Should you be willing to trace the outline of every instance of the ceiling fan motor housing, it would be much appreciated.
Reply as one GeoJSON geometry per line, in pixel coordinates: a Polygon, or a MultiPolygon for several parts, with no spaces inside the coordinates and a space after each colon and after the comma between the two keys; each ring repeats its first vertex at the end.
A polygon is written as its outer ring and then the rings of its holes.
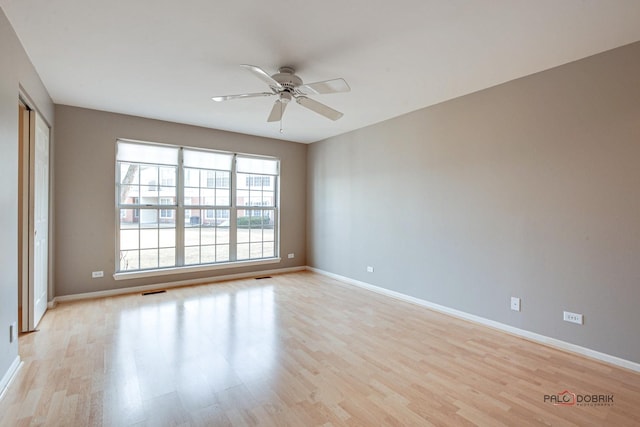
{"type": "Polygon", "coordinates": [[[303,83],[302,79],[295,74],[295,69],[288,67],[280,67],[279,72],[271,76],[275,80],[288,91],[291,92],[298,86],[302,85],[303,83]]]}

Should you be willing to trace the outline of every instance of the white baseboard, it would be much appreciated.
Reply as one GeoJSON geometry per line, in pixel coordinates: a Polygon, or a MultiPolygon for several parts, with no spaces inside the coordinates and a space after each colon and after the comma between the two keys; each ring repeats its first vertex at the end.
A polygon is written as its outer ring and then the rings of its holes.
{"type": "Polygon", "coordinates": [[[2,399],[9,385],[17,373],[22,364],[21,360],[18,354],[7,371],[0,381],[0,400],[2,399]]]}
{"type": "Polygon", "coordinates": [[[458,310],[437,304],[401,293],[383,288],[360,281],[308,266],[307,270],[335,279],[346,284],[355,286],[407,302],[415,304],[449,315],[506,332],[516,336],[549,346],[574,353],[634,371],[640,372],[640,363],[638,363],[553,338],[518,328],[458,310]]]}
{"type": "Polygon", "coordinates": [[[60,302],[64,302],[106,297],[127,294],[163,289],[173,288],[224,281],[264,276],[265,275],[280,274],[306,270],[305,266],[293,267],[241,273],[204,278],[186,280],[173,282],[157,283],[147,285],[115,289],[77,294],[66,295],[56,297],[48,303],[50,308],[54,307],[60,302]]]}

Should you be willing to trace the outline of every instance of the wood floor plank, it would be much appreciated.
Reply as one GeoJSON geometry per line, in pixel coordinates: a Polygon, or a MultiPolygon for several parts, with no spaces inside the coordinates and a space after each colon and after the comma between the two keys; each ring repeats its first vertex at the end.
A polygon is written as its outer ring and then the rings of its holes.
{"type": "Polygon", "coordinates": [[[302,272],[276,276],[258,281],[250,279],[172,289],[165,293],[146,296],[135,294],[60,304],[44,316],[38,332],[19,336],[20,353],[24,363],[0,403],[0,426],[260,426],[450,426],[640,425],[640,374],[546,346],[348,285],[313,273],[302,272]],[[615,401],[609,405],[554,406],[543,398],[567,390],[580,394],[611,394],[615,401]]]}

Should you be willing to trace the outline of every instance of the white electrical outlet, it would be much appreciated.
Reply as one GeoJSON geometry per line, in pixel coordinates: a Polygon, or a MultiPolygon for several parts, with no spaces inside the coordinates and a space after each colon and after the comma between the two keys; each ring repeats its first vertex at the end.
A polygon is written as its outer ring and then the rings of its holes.
{"type": "Polygon", "coordinates": [[[370,266],[367,266],[366,270],[368,271],[366,272],[373,273],[374,271],[374,267],[370,266]]]}
{"type": "Polygon", "coordinates": [[[104,277],[104,272],[102,271],[95,271],[93,272],[92,273],[92,278],[99,278],[104,277]]]}
{"type": "Polygon", "coordinates": [[[289,259],[291,259],[295,258],[295,253],[289,253],[288,256],[289,259]]]}
{"type": "Polygon", "coordinates": [[[563,320],[569,322],[578,324],[582,325],[583,323],[583,315],[581,314],[564,311],[563,314],[563,320]]]}
{"type": "Polygon", "coordinates": [[[511,310],[520,312],[519,311],[521,310],[521,302],[520,298],[515,297],[511,297],[511,302],[510,304],[511,310]]]}

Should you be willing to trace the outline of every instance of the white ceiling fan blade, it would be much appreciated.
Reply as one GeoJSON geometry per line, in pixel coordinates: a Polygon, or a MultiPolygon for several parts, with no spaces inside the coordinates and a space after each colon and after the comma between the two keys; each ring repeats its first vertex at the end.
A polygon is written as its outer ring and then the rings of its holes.
{"type": "Polygon", "coordinates": [[[274,87],[281,90],[285,88],[278,82],[272,78],[269,74],[259,67],[253,65],[245,64],[241,64],[241,66],[249,71],[257,77],[267,83],[270,87],[274,87]]]}
{"type": "Polygon", "coordinates": [[[276,122],[281,120],[287,105],[288,104],[283,102],[279,99],[275,101],[275,102],[272,109],[267,121],[270,122],[276,122]]]}
{"type": "Polygon", "coordinates": [[[324,94],[345,92],[349,92],[350,88],[346,81],[341,78],[306,84],[304,84],[297,87],[302,93],[310,95],[319,94],[324,94]]]}
{"type": "Polygon", "coordinates": [[[304,107],[309,109],[327,118],[335,121],[342,117],[343,113],[340,112],[331,108],[326,105],[304,96],[300,96],[296,98],[296,102],[304,107]]]}
{"type": "Polygon", "coordinates": [[[263,92],[261,93],[250,93],[234,95],[219,96],[213,97],[212,98],[213,101],[219,102],[236,99],[247,98],[267,96],[275,95],[274,94],[273,92],[263,92]]]}

